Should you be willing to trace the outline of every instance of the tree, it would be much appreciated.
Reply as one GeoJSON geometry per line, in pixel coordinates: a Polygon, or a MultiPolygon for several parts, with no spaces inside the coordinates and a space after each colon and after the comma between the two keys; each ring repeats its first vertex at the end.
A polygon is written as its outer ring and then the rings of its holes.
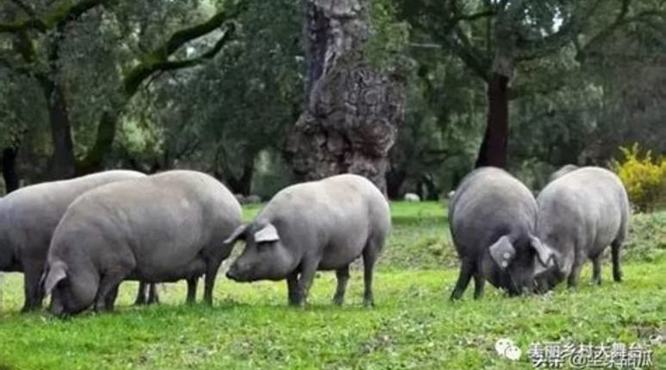
{"type": "MultiPolygon", "coordinates": [[[[511,87],[521,64],[550,56],[565,48],[580,43],[580,37],[593,26],[596,33],[585,35],[584,44],[590,44],[602,42],[612,35],[614,31],[630,23],[664,15],[659,4],[648,10],[640,9],[643,4],[633,0],[607,1],[595,0],[586,2],[563,0],[544,1],[514,0],[488,0],[465,2],[450,0],[434,3],[429,0],[406,0],[401,2],[401,14],[415,26],[429,34],[431,39],[453,52],[480,78],[485,82],[488,102],[486,129],[477,160],[476,167],[488,165],[505,167],[507,163],[507,146],[509,134],[509,101],[527,93],[511,87]],[[608,17],[614,10],[617,17],[608,17]]],[[[558,89],[557,84],[553,84],[549,89],[558,89]]],[[[577,45],[584,51],[586,45],[577,45]]]]}
{"type": "MultiPolygon", "coordinates": [[[[128,159],[148,165],[138,169],[168,169],[178,165],[209,172],[224,182],[235,193],[248,194],[257,190],[252,188],[254,177],[260,170],[259,155],[268,151],[272,157],[279,157],[287,130],[299,116],[303,99],[302,79],[303,61],[300,40],[302,25],[300,4],[291,0],[245,0],[246,7],[236,17],[239,32],[221,55],[198,68],[178,73],[167,73],[150,85],[150,92],[136,97],[128,115],[130,123],[125,126],[130,130],[121,130],[121,144],[128,159]]],[[[205,49],[206,44],[193,47],[205,49]]],[[[282,158],[272,158],[274,163],[282,158]]]]}
{"type": "MultiPolygon", "coordinates": [[[[106,104],[97,109],[97,127],[94,141],[88,150],[79,159],[75,158],[74,143],[72,138],[71,101],[67,95],[68,81],[64,78],[62,49],[73,36],[80,20],[87,15],[99,18],[110,17],[116,9],[121,8],[125,4],[116,5],[112,2],[103,0],[60,1],[53,5],[44,2],[28,5],[20,0],[12,0],[6,13],[10,14],[10,20],[0,24],[0,34],[7,34],[12,41],[12,48],[6,48],[0,56],[0,64],[18,73],[33,77],[41,87],[47,104],[53,147],[52,164],[52,177],[63,178],[95,171],[101,169],[104,158],[111,150],[115,138],[119,117],[143,83],[163,72],[192,67],[212,58],[224,47],[234,33],[234,24],[227,21],[234,18],[241,7],[234,3],[225,3],[221,10],[207,20],[197,25],[184,27],[168,34],[158,43],[123,64],[118,61],[114,69],[121,72],[119,87],[116,98],[111,104],[106,104]],[[221,26],[223,31],[212,47],[196,56],[174,59],[182,53],[182,48],[190,42],[218,30],[221,26]],[[20,12],[23,16],[11,16],[20,12]]],[[[133,28],[130,34],[137,34],[133,28]]],[[[119,42],[119,47],[126,46],[119,42]]]]}
{"type": "Polygon", "coordinates": [[[357,1],[305,0],[305,42],[307,70],[305,88],[305,110],[296,123],[289,137],[285,152],[296,177],[302,180],[313,180],[336,174],[349,172],[366,176],[382,190],[386,190],[385,175],[388,165],[388,152],[395,142],[397,131],[404,119],[404,82],[396,71],[387,71],[369,63],[366,47],[370,33],[370,1],[357,1]]]}

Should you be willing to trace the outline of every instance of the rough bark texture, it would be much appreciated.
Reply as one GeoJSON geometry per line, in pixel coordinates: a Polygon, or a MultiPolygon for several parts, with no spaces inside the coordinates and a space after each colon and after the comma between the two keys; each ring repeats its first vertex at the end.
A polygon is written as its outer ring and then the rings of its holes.
{"type": "Polygon", "coordinates": [[[313,180],[341,173],[355,173],[365,176],[375,183],[382,191],[386,191],[385,173],[388,166],[388,153],[395,141],[398,128],[404,120],[404,102],[405,98],[403,81],[397,76],[383,72],[367,63],[363,49],[368,37],[368,10],[369,2],[365,0],[305,0],[306,17],[305,34],[308,70],[306,85],[306,107],[289,136],[286,153],[296,177],[300,180],[313,180]]]}

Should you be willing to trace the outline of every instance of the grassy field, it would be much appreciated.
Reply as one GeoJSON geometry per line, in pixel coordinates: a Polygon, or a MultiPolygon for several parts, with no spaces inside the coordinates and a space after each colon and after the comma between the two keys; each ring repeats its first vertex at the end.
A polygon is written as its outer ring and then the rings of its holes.
{"type": "MultiPolygon", "coordinates": [[[[639,216],[635,219],[634,234],[626,252],[625,282],[619,284],[611,282],[609,262],[604,264],[604,283],[600,287],[589,284],[589,265],[584,272],[584,283],[574,292],[561,288],[551,294],[510,299],[491,287],[482,301],[473,301],[469,290],[461,302],[451,303],[447,299],[457,275],[455,256],[451,247],[442,206],[435,203],[393,203],[394,231],[379,265],[375,289],[376,308],[366,309],[361,305],[362,279],[358,270],[353,271],[346,304],[340,308],[329,303],[335,284],[334,273],[321,273],[315,281],[308,308],[287,308],[285,283],[236,284],[219,275],[214,307],[185,305],[185,284],[167,284],[161,291],[162,305],[149,307],[131,307],[135,283],[123,284],[117,312],[107,314],[88,313],[68,320],[59,320],[42,313],[23,315],[18,313],[23,298],[21,274],[4,275],[0,288],[0,369],[102,369],[106,368],[169,369],[197,368],[208,369],[452,369],[474,368],[501,369],[532,368],[526,353],[530,343],[554,341],[599,344],[610,342],[644,342],[657,335],[666,336],[666,214],[639,216]],[[523,352],[521,360],[514,362],[496,355],[493,344],[500,338],[511,338],[523,352]]],[[[663,342],[654,346],[653,368],[666,368],[666,349],[663,342]]],[[[255,206],[246,210],[248,219],[258,210],[255,206]]]]}

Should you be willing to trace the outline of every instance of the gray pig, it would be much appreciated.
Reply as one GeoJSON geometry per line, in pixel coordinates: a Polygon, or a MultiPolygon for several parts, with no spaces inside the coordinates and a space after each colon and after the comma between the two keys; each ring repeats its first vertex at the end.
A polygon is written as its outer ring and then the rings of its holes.
{"type": "Polygon", "coordinates": [[[372,278],[374,265],[390,229],[390,211],[386,199],[373,183],[361,176],[346,174],[331,177],[318,181],[302,183],[285,188],[273,197],[252,223],[239,227],[227,241],[232,243],[238,239],[244,240],[246,244],[244,251],[234,262],[226,275],[236,281],[247,282],[261,280],[287,280],[288,296],[290,305],[305,305],[316,270],[335,270],[338,284],[333,300],[337,304],[343,304],[347,281],[349,277],[349,265],[359,256],[363,255],[365,288],[364,305],[373,305],[372,278]]]}
{"type": "Polygon", "coordinates": [[[52,293],[52,312],[57,315],[77,313],[94,304],[95,310],[112,310],[119,283],[125,280],[138,280],[151,283],[168,282],[186,279],[188,284],[187,301],[194,303],[198,278],[205,274],[205,288],[204,299],[208,304],[212,304],[212,294],[217,272],[222,261],[230,254],[232,246],[222,243],[241,223],[241,207],[231,192],[211,176],[193,171],[170,171],[148,177],[107,185],[93,190],[78,198],[68,209],[54,233],[47,259],[48,269],[44,283],[46,294],[52,293]]]}
{"type": "Polygon", "coordinates": [[[580,168],[576,165],[570,164],[568,164],[563,166],[553,173],[551,175],[549,178],[549,182],[551,182],[564,175],[580,168]]]}
{"type": "Polygon", "coordinates": [[[536,234],[544,245],[556,251],[555,265],[548,269],[539,271],[537,282],[541,291],[550,289],[563,280],[568,278],[568,287],[575,287],[585,260],[589,257],[593,263],[593,282],[601,283],[601,254],[608,246],[612,246],[613,276],[615,281],[621,281],[620,250],[627,233],[630,216],[630,207],[626,191],[620,180],[614,173],[600,167],[583,167],[559,177],[544,188],[537,199],[538,211],[536,234]]]}
{"type": "Polygon", "coordinates": [[[39,308],[43,298],[43,293],[39,284],[43,271],[49,245],[52,235],[58,223],[69,205],[80,195],[91,189],[114,182],[142,177],[146,175],[132,171],[109,171],[73,179],[44,183],[25,187],[11,193],[0,200],[0,271],[16,271],[24,273],[24,288],[25,298],[23,312],[39,308]]]}
{"type": "Polygon", "coordinates": [[[539,243],[533,235],[537,209],[536,202],[530,190],[518,180],[506,172],[498,168],[484,167],[471,172],[462,181],[449,205],[449,220],[452,237],[461,261],[460,274],[451,296],[452,300],[460,299],[473,276],[475,283],[474,298],[479,299],[483,294],[485,279],[496,287],[504,289],[512,296],[534,289],[535,262],[546,266],[552,263],[553,251],[539,243]]]}

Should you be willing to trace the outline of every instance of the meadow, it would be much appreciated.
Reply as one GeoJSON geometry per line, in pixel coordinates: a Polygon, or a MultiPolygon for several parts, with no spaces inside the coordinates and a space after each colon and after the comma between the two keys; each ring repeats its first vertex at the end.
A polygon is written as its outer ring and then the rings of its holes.
{"type": "MultiPolygon", "coordinates": [[[[237,284],[219,274],[214,306],[185,305],[185,284],[167,284],[160,288],[162,304],[146,307],[132,307],[136,283],[123,283],[116,312],[99,314],[90,312],[64,321],[43,313],[19,314],[22,301],[22,275],[4,274],[0,283],[0,369],[355,369],[528,369],[533,367],[527,352],[530,344],[558,341],[582,344],[651,342],[653,369],[666,367],[666,212],[634,216],[631,237],[624,253],[625,282],[612,282],[609,260],[604,262],[602,286],[591,285],[589,263],[584,271],[581,285],[574,292],[562,287],[546,295],[509,298],[490,286],[482,300],[474,301],[469,288],[462,300],[454,303],[447,300],[457,276],[457,261],[449,236],[444,206],[435,202],[413,203],[392,203],[394,229],[379,264],[375,280],[375,308],[362,307],[362,275],[357,266],[353,271],[345,304],[339,308],[330,302],[336,284],[333,272],[318,273],[307,308],[295,308],[286,306],[286,283],[237,284]],[[522,357],[515,362],[498,355],[493,347],[499,338],[511,338],[522,351],[522,357]]],[[[259,210],[257,206],[246,208],[245,219],[249,219],[259,210]]]]}

